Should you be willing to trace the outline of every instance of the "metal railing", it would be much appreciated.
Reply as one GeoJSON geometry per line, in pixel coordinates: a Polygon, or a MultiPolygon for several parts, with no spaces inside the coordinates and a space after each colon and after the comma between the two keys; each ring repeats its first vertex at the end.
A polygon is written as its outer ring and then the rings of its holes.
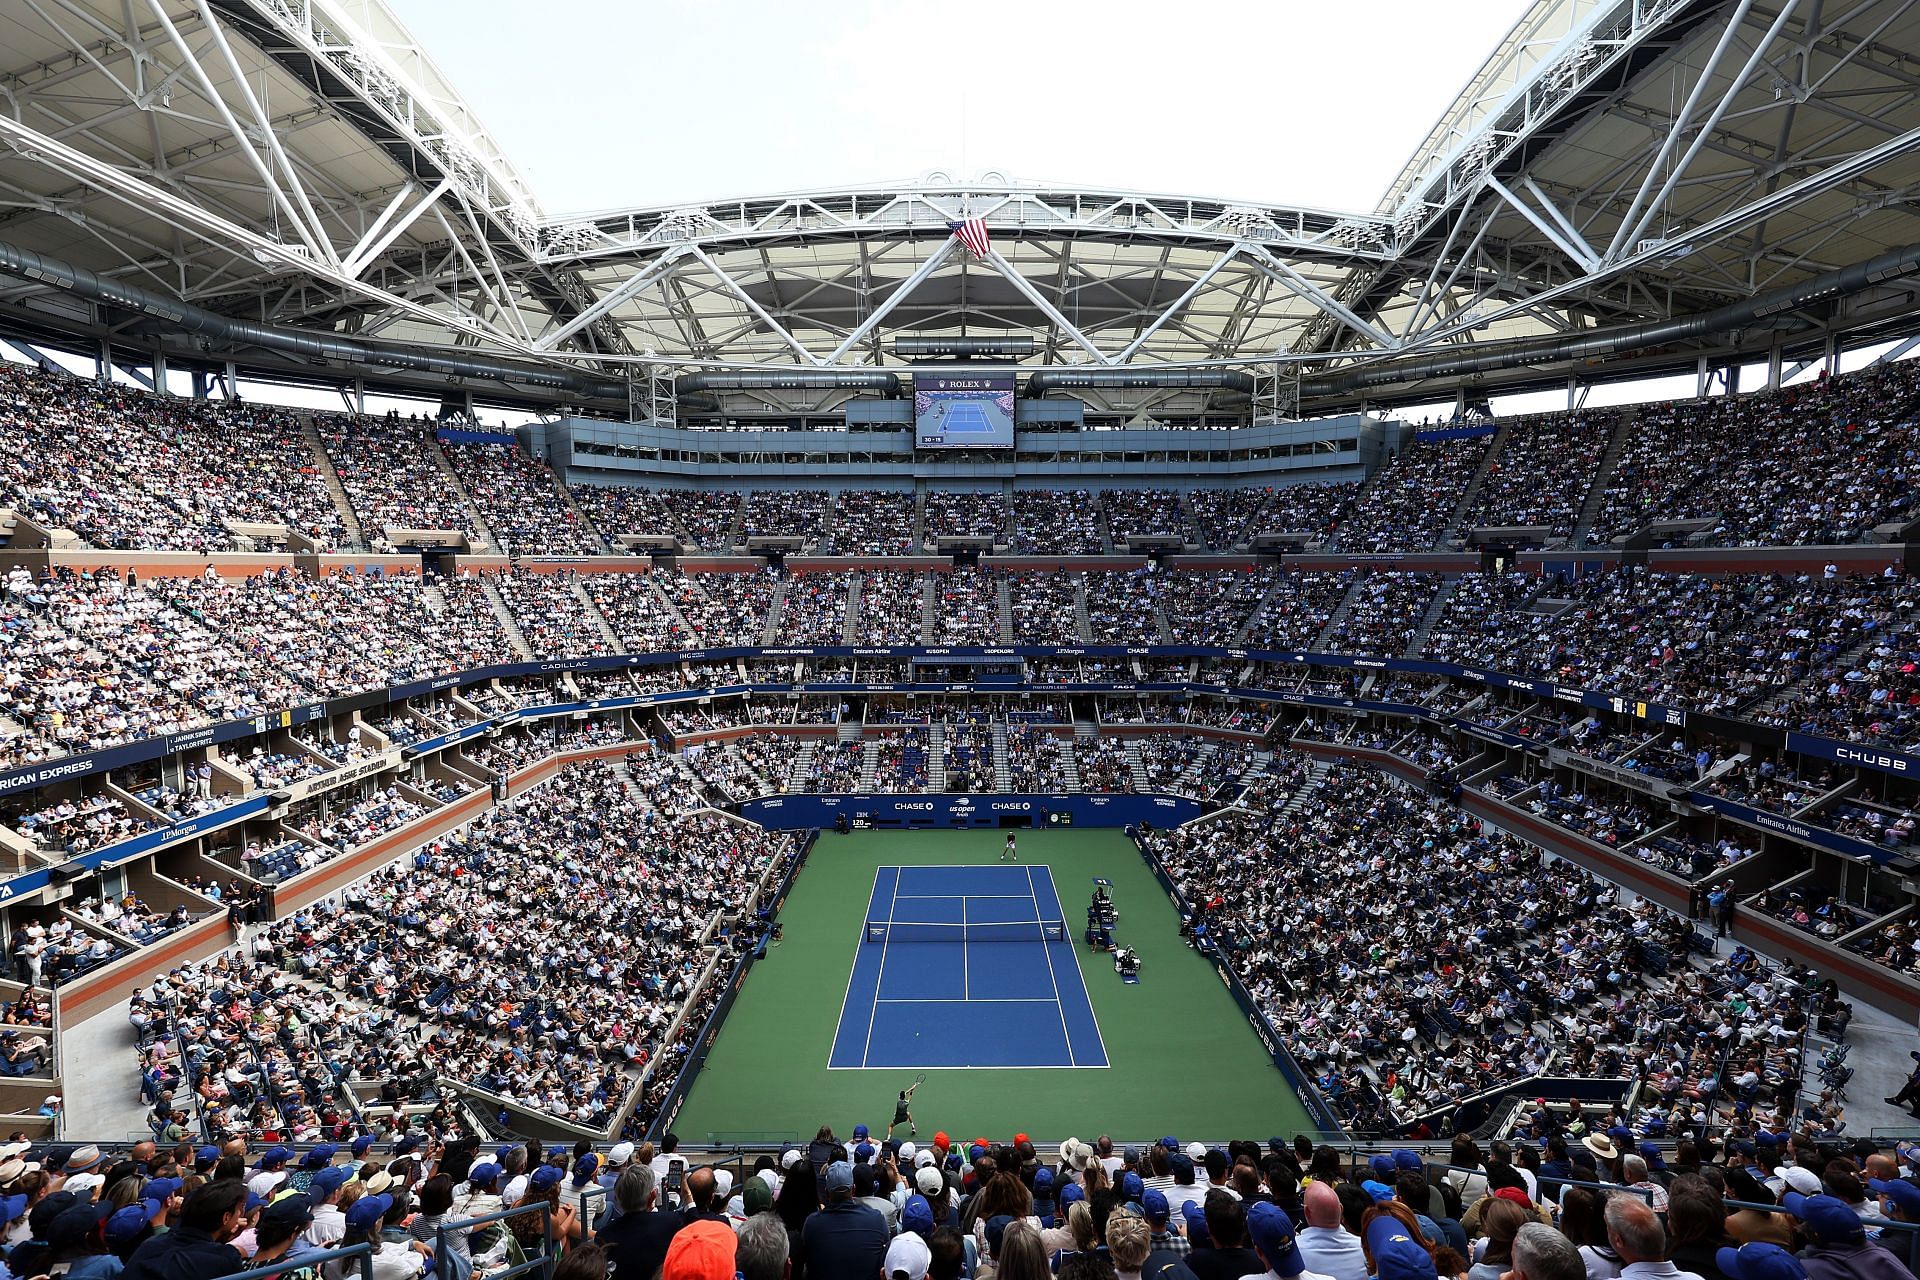
{"type": "MultiPolygon", "coordinates": [[[[512,1277],[537,1272],[550,1276],[552,1266],[558,1255],[557,1241],[554,1230],[554,1214],[551,1204],[542,1203],[523,1205],[476,1217],[436,1224],[433,1245],[436,1258],[447,1256],[449,1231],[464,1231],[470,1234],[473,1229],[497,1223],[505,1223],[537,1213],[541,1218],[542,1237],[540,1253],[505,1268],[488,1272],[489,1280],[508,1280],[512,1277]]],[[[370,1268],[366,1280],[371,1280],[370,1268]]],[[[236,1276],[228,1280],[243,1280],[236,1276]]]]}

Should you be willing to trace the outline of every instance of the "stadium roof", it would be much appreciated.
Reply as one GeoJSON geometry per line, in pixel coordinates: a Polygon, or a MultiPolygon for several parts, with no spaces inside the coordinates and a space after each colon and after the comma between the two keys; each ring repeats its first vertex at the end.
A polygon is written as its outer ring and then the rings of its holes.
{"type": "Polygon", "coordinates": [[[1031,340],[1019,363],[1136,371],[1218,365],[1302,375],[1310,399],[1447,384],[1509,368],[1532,375],[1630,351],[1766,345],[1775,335],[1890,322],[1912,310],[1899,254],[1847,279],[1834,274],[1920,242],[1911,199],[1920,174],[1920,8],[1899,0],[1542,0],[1516,25],[1426,137],[1374,212],[1350,213],[1172,194],[1031,187],[994,174],[552,219],[431,60],[378,0],[0,0],[0,303],[7,317],[150,347],[193,334],[192,351],[334,372],[407,367],[407,343],[438,348],[443,372],[558,387],[573,399],[608,399],[621,379],[740,367],[815,376],[897,364],[895,338],[1031,340]],[[995,252],[978,261],[956,247],[949,222],[984,217],[995,252]]]}

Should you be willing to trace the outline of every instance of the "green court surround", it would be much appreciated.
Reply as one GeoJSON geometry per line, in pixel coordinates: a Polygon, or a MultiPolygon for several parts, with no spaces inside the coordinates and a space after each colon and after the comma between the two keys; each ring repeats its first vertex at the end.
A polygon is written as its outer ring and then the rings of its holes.
{"type": "MultiPolygon", "coordinates": [[[[942,1128],[957,1137],[1031,1135],[1037,1142],[1109,1133],[1122,1140],[1290,1136],[1312,1129],[1306,1113],[1211,965],[1183,944],[1177,913],[1130,840],[1117,830],[1036,830],[1019,832],[1020,861],[1048,865],[1077,939],[1095,875],[1108,877],[1121,916],[1117,938],[1142,956],[1142,983],[1124,986],[1107,955],[1075,948],[1111,1065],[1106,1068],[932,1069],[915,1096],[915,1116],[922,1139],[942,1128]]],[[[870,831],[820,836],[779,914],[783,936],[751,970],[672,1129],[688,1144],[777,1142],[790,1135],[806,1141],[824,1123],[844,1137],[860,1121],[883,1133],[895,1094],[915,1073],[902,1070],[829,1070],[827,1064],[877,866],[992,863],[1000,856],[1004,833],[989,831],[870,831]]]]}

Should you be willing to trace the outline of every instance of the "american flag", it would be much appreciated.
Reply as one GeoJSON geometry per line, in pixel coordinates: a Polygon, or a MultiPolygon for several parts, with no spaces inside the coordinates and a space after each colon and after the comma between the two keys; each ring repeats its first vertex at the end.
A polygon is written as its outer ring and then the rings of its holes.
{"type": "Polygon", "coordinates": [[[984,219],[976,217],[948,224],[950,228],[963,245],[975,258],[983,259],[987,256],[990,246],[988,230],[984,219]]]}

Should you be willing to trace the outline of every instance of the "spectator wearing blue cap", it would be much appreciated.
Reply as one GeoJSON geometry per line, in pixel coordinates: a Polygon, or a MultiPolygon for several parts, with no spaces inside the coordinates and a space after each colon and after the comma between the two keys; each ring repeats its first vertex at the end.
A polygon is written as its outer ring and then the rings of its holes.
{"type": "Polygon", "coordinates": [[[256,1268],[301,1252],[301,1235],[311,1223],[315,1206],[310,1196],[302,1193],[284,1194],[263,1209],[255,1226],[255,1249],[248,1266],[256,1268]]]}
{"type": "Polygon", "coordinates": [[[195,1190],[181,1209],[178,1227],[145,1242],[132,1252],[121,1275],[128,1280],[217,1280],[245,1269],[244,1258],[227,1241],[240,1233],[246,1221],[247,1189],[237,1181],[210,1182],[195,1190]]]}
{"type": "Polygon", "coordinates": [[[246,1183],[249,1192],[264,1199],[270,1196],[287,1177],[285,1166],[294,1153],[288,1148],[283,1146],[273,1146],[263,1152],[253,1174],[247,1178],[246,1183]]]}
{"type": "Polygon", "coordinates": [[[153,1234],[153,1225],[148,1207],[143,1202],[117,1209],[108,1219],[102,1229],[107,1250],[122,1263],[153,1234]]]}
{"type": "Polygon", "coordinates": [[[1891,1251],[1867,1242],[1866,1225],[1856,1212],[1842,1200],[1830,1195],[1804,1195],[1789,1192],[1781,1202],[1800,1222],[1808,1243],[1798,1256],[1810,1280],[1911,1280],[1912,1274],[1891,1251]]]}
{"type": "MultiPolygon", "coordinates": [[[[1901,1179],[1871,1179],[1868,1184],[1871,1191],[1880,1198],[1881,1211],[1889,1222],[1920,1224],[1920,1185],[1901,1179]]],[[[1920,1230],[1910,1231],[1882,1231],[1878,1244],[1893,1251],[1911,1272],[1920,1264],[1920,1230]]]]}
{"type": "Polygon", "coordinates": [[[1437,1271],[1432,1254],[1402,1220],[1388,1213],[1369,1213],[1370,1220],[1365,1227],[1364,1242],[1373,1275],[1379,1280],[1437,1280],[1437,1271]]]}
{"type": "Polygon", "coordinates": [[[345,1236],[345,1216],[338,1204],[342,1190],[350,1179],[348,1169],[343,1165],[328,1167],[315,1173],[307,1193],[313,1200],[313,1219],[301,1237],[305,1244],[316,1249],[331,1249],[345,1236]]]}
{"type": "Polygon", "coordinates": [[[844,1159],[829,1162],[821,1175],[820,1184],[825,1206],[806,1220],[802,1233],[802,1253],[806,1274],[817,1277],[872,1276],[879,1274],[888,1245],[887,1222],[876,1210],[853,1200],[853,1169],[844,1159]]]}
{"type": "MultiPolygon", "coordinates": [[[[365,1194],[346,1210],[346,1233],[341,1243],[345,1248],[368,1242],[373,1245],[372,1267],[374,1280],[409,1280],[424,1274],[432,1249],[420,1241],[382,1239],[382,1228],[391,1216],[397,1216],[395,1198],[385,1193],[365,1194]]],[[[353,1280],[358,1274],[357,1264],[335,1260],[322,1265],[323,1280],[353,1280]]]]}
{"type": "MultiPolygon", "coordinates": [[[[567,1175],[555,1165],[547,1164],[536,1169],[529,1175],[527,1191],[512,1208],[529,1207],[544,1204],[549,1208],[552,1237],[570,1247],[582,1238],[582,1224],[571,1206],[560,1202],[560,1188],[567,1175]]],[[[529,1212],[508,1219],[509,1230],[525,1250],[544,1248],[547,1230],[541,1214],[529,1212]]]]}
{"type": "Polygon", "coordinates": [[[1256,1254],[1265,1265],[1264,1276],[1269,1280],[1290,1280],[1294,1277],[1307,1277],[1311,1280],[1331,1280],[1322,1274],[1309,1271],[1296,1239],[1293,1223],[1284,1210],[1270,1203],[1258,1201],[1246,1204],[1245,1211],[1248,1234],[1256,1254]]]}
{"type": "Polygon", "coordinates": [[[594,1152],[586,1152],[575,1161],[571,1173],[561,1190],[561,1202],[572,1209],[582,1224],[590,1224],[606,1201],[595,1176],[599,1167],[599,1158],[594,1152]]]}
{"type": "MultiPolygon", "coordinates": [[[[1150,1233],[1150,1249],[1152,1254],[1175,1262],[1191,1251],[1189,1241],[1173,1223],[1173,1209],[1165,1194],[1157,1189],[1149,1188],[1142,1195],[1142,1211],[1150,1233]]],[[[1162,1263],[1157,1260],[1149,1266],[1157,1271],[1162,1263]]]]}
{"type": "Polygon", "coordinates": [[[1191,1249],[1182,1264],[1198,1280],[1236,1280],[1240,1277],[1261,1275],[1266,1271],[1266,1265],[1248,1244],[1246,1206],[1225,1191],[1217,1188],[1208,1192],[1202,1205],[1189,1207],[1186,1214],[1191,1249]]]}

